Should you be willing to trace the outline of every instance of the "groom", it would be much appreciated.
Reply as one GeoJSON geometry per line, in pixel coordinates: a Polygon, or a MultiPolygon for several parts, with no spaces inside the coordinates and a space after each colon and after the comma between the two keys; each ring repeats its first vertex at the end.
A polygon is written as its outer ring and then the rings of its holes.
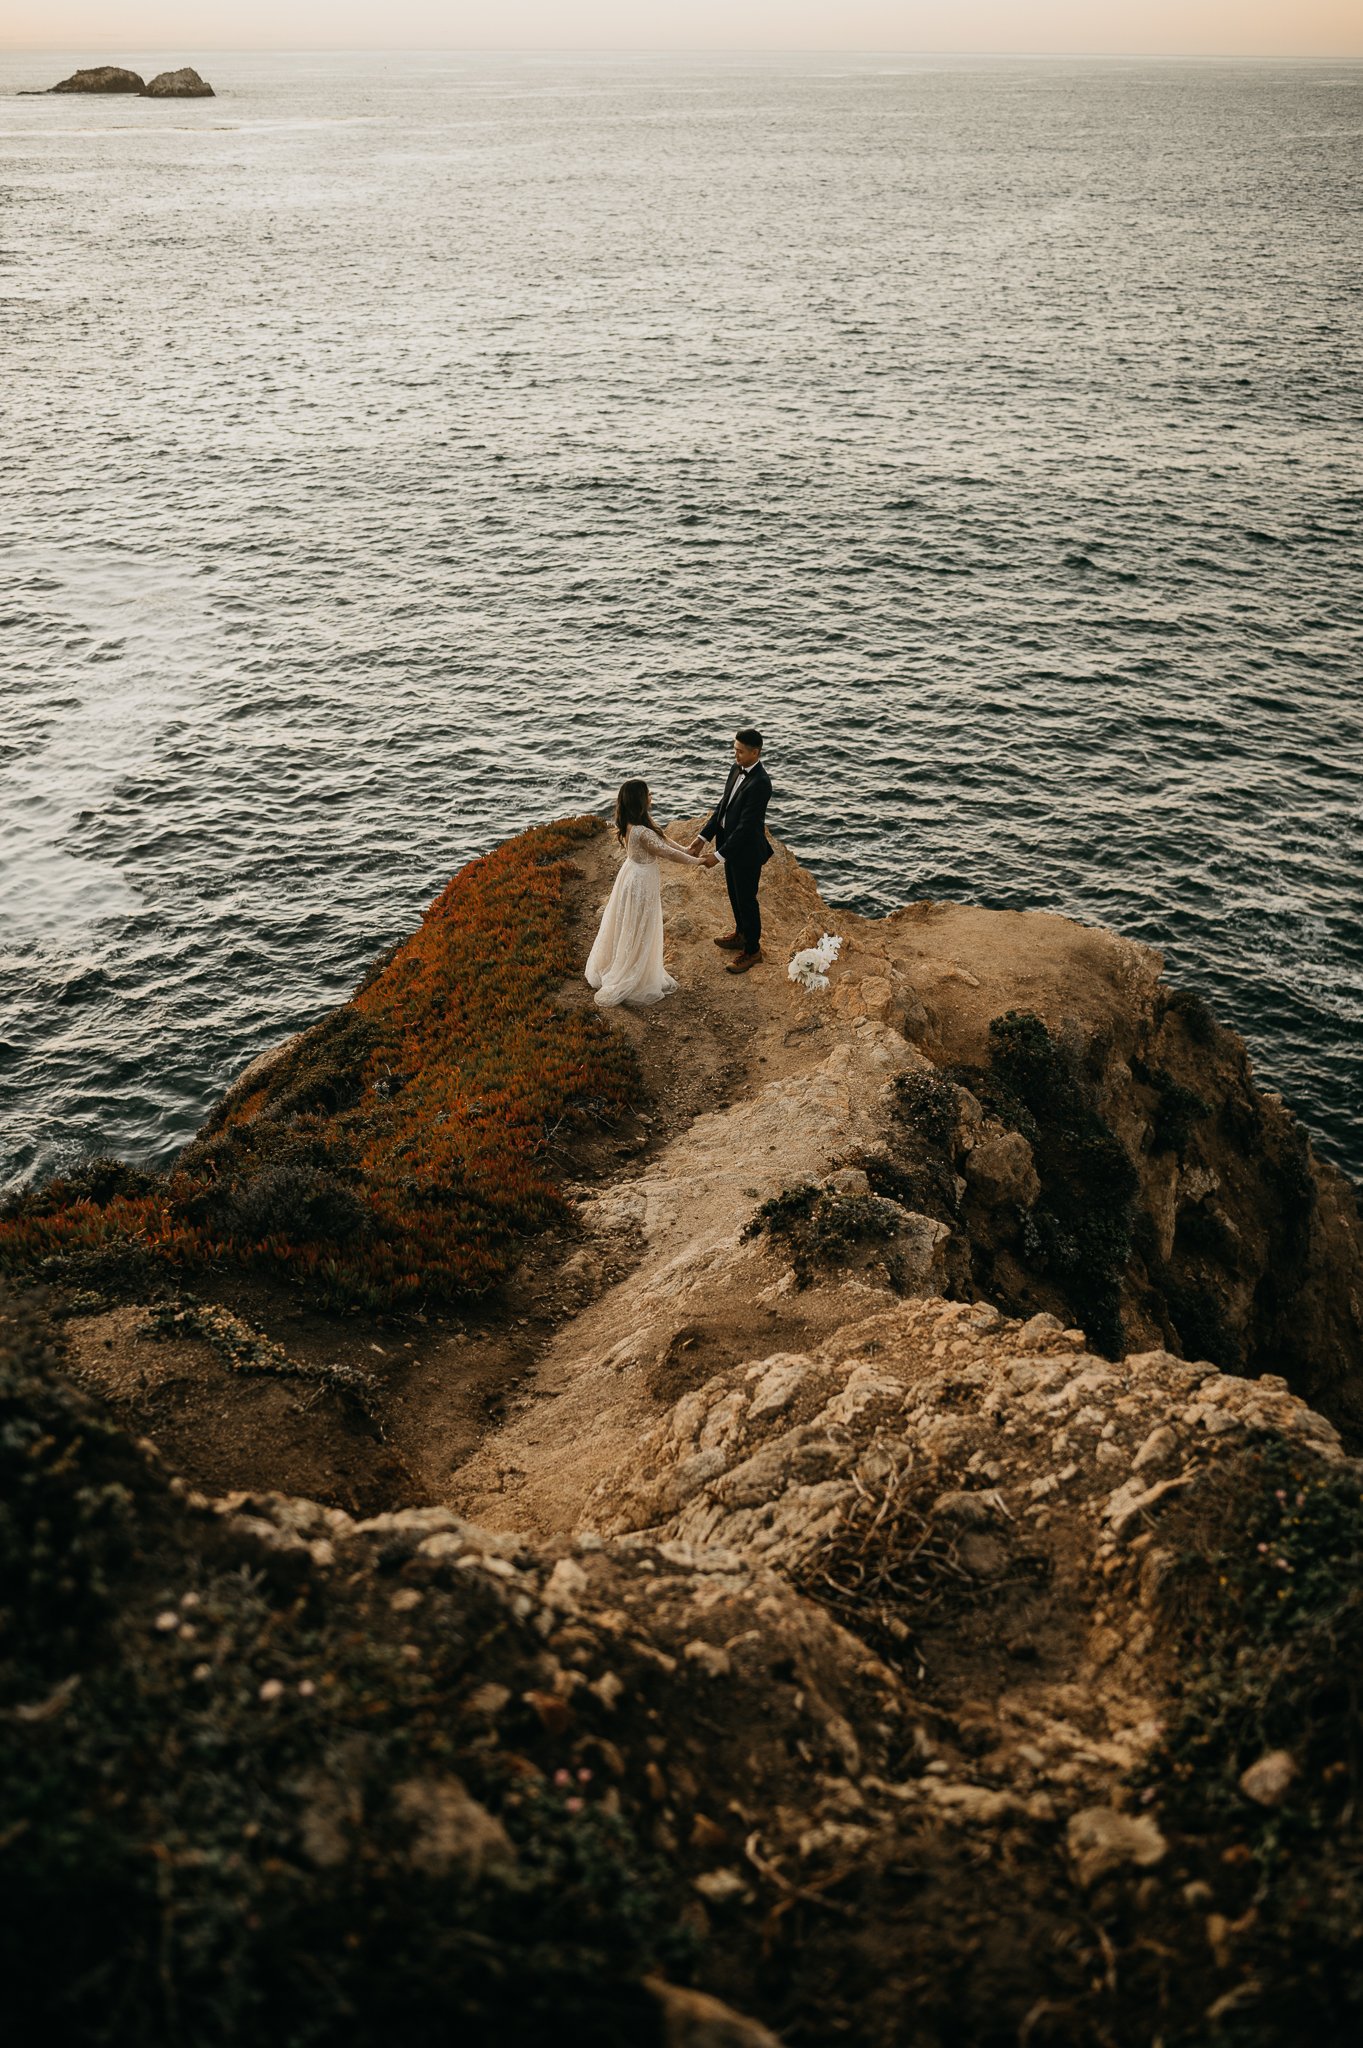
{"type": "Polygon", "coordinates": [[[745,727],[734,736],[734,761],[721,800],[687,850],[698,855],[712,840],[715,848],[709,859],[722,861],[735,922],[733,932],[715,940],[717,947],[737,954],[726,970],[731,974],[743,974],[761,961],[761,920],[758,899],[761,869],[774,852],[765,835],[764,819],[771,792],[771,782],[761,760],[762,736],[755,728],[745,727]]]}

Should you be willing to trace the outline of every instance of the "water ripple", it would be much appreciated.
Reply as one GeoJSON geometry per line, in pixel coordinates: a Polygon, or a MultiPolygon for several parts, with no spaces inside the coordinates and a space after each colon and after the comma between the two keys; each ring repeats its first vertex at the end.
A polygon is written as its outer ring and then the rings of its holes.
{"type": "MultiPolygon", "coordinates": [[[[9,233],[0,321],[8,368],[0,643],[7,799],[0,825],[0,1178],[48,1168],[95,1146],[166,1159],[240,1063],[338,998],[466,857],[545,814],[602,805],[624,773],[646,772],[665,812],[690,813],[712,795],[735,722],[767,728],[777,828],[816,869],[830,899],[873,912],[926,893],[1102,920],[1167,949],[1172,977],[1204,988],[1336,1158],[1363,1172],[1359,621],[1363,510],[1355,474],[1357,296],[1349,294],[1361,73],[1346,66],[529,60],[449,56],[221,58],[205,109],[5,99],[0,158],[9,233]]],[[[7,58],[6,87],[49,82],[40,60],[7,58]]]]}

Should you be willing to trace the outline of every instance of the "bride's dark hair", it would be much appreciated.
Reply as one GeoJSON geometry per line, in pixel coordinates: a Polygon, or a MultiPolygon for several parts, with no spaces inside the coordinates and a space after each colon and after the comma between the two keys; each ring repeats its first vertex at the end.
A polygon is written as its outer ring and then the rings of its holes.
{"type": "Polygon", "coordinates": [[[656,831],[656,826],[651,814],[649,786],[642,779],[630,779],[621,785],[618,795],[614,820],[617,837],[623,846],[631,825],[640,825],[656,831]]]}

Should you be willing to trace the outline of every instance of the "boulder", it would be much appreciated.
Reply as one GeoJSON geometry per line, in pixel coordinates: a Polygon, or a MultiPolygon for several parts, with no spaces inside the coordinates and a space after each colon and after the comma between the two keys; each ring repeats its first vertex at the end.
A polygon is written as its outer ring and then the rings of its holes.
{"type": "Polygon", "coordinates": [[[192,68],[186,66],[174,71],[164,72],[155,76],[144,86],[138,83],[142,96],[155,97],[214,97],[214,89],[192,68]]]}
{"type": "Polygon", "coordinates": [[[144,94],[148,89],[139,74],[121,67],[106,65],[79,70],[50,89],[51,93],[121,93],[144,94]]]}
{"type": "Polygon", "coordinates": [[[965,1178],[978,1196],[992,1204],[1011,1204],[1023,1209],[1030,1208],[1040,1195],[1040,1182],[1036,1171],[1031,1147],[1020,1133],[987,1125],[967,1155],[963,1167],[965,1178]]]}

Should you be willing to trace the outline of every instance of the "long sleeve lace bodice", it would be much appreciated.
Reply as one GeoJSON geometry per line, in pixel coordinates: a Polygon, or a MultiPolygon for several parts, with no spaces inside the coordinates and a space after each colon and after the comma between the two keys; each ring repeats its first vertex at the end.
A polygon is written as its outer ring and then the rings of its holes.
{"type": "Polygon", "coordinates": [[[665,861],[697,867],[706,864],[647,826],[633,825],[626,834],[625,852],[584,971],[597,1003],[605,1007],[623,1003],[650,1004],[675,991],[678,984],[665,967],[660,866],[665,861]]]}
{"type": "Polygon", "coordinates": [[[625,850],[627,859],[642,863],[664,861],[695,866],[703,865],[702,860],[648,827],[632,824],[628,831],[625,850]]]}

